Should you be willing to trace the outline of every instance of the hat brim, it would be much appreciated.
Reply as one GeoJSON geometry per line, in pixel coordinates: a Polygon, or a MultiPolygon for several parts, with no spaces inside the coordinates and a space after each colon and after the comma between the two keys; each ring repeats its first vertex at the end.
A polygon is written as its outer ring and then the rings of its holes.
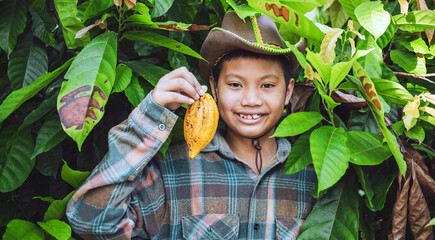
{"type": "MultiPolygon", "coordinates": [[[[290,48],[281,48],[277,46],[265,44],[254,43],[239,36],[229,31],[227,31],[221,28],[213,28],[204,42],[200,53],[204,58],[210,61],[209,64],[201,59],[199,64],[201,77],[208,82],[211,74],[211,69],[220,58],[229,53],[238,50],[246,50],[252,52],[268,55],[283,55],[288,58],[292,65],[292,72],[294,72],[299,66],[296,56],[290,48]]],[[[306,45],[306,41],[304,38],[297,47],[300,52],[304,52],[306,45]]]]}

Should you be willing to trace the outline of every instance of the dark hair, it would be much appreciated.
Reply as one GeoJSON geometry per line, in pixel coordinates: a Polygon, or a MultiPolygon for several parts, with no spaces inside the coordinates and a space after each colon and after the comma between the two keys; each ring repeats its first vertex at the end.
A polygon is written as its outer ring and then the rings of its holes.
{"type": "Polygon", "coordinates": [[[245,50],[237,50],[223,56],[221,60],[217,64],[217,65],[212,68],[213,79],[217,86],[217,81],[218,81],[223,64],[226,61],[243,58],[248,59],[259,59],[272,60],[280,63],[284,76],[286,87],[288,86],[292,73],[292,67],[291,63],[285,56],[281,55],[269,55],[257,53],[245,50]]]}

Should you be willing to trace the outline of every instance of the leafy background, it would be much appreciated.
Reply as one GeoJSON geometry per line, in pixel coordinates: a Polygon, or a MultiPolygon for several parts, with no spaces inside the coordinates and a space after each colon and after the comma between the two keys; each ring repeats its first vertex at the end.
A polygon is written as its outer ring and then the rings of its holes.
{"type": "MultiPolygon", "coordinates": [[[[72,232],[64,216],[66,203],[107,151],[107,134],[110,128],[127,118],[128,114],[151,90],[163,75],[178,67],[186,67],[200,79],[198,69],[199,49],[211,27],[220,25],[225,12],[234,11],[242,18],[260,13],[266,14],[275,19],[287,46],[293,48],[302,37],[308,40],[306,53],[295,52],[302,67],[293,74],[297,82],[291,102],[275,135],[289,138],[294,145],[287,164],[287,173],[296,172],[310,164],[314,165],[319,183],[311,193],[320,199],[300,231],[298,239],[433,239],[435,183],[434,142],[435,108],[435,39],[435,2],[420,0],[412,1],[318,0],[295,1],[173,0],[74,0],[1,0],[0,18],[0,235],[5,239],[81,239],[72,232]]],[[[183,140],[182,119],[186,110],[182,107],[177,113],[180,119],[161,151],[165,152],[170,143],[183,140]]]]}

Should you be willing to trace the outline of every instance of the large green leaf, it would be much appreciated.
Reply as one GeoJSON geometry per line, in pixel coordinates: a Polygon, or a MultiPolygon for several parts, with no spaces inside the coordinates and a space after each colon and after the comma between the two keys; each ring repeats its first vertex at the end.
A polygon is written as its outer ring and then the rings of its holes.
{"type": "Polygon", "coordinates": [[[166,13],[172,5],[174,2],[174,0],[157,0],[159,1],[154,1],[154,8],[152,14],[152,16],[153,18],[158,17],[166,13]]]}
{"type": "Polygon", "coordinates": [[[46,73],[34,81],[31,85],[24,87],[9,94],[0,106],[0,124],[4,120],[14,111],[19,107],[26,101],[32,97],[43,88],[47,85],[64,71],[70,65],[73,60],[73,58],[65,63],[60,67],[50,73],[46,73]]]}
{"type": "MultiPolygon", "coordinates": [[[[378,38],[376,40],[377,45],[382,49],[388,45],[396,32],[397,28],[397,26],[391,19],[390,23],[383,34],[378,38]]],[[[390,16],[389,16],[390,18],[392,17],[390,16]]]]}
{"type": "Polygon", "coordinates": [[[345,130],[342,128],[335,128],[331,126],[323,126],[313,131],[310,136],[310,150],[318,180],[318,187],[317,194],[335,184],[343,176],[347,169],[350,156],[350,150],[348,146],[348,139],[345,130]]]}
{"type": "Polygon", "coordinates": [[[140,31],[129,31],[123,34],[123,38],[126,38],[132,40],[139,41],[143,41],[149,43],[155,44],[161,46],[180,52],[199,59],[205,60],[203,57],[189,47],[177,41],[159,34],[153,33],[154,32],[140,31]]]}
{"type": "Polygon", "coordinates": [[[108,8],[114,5],[114,1],[102,0],[90,0],[89,6],[86,9],[83,15],[83,21],[85,21],[90,17],[102,12],[108,8]]]}
{"type": "Polygon", "coordinates": [[[63,34],[65,42],[68,48],[72,49],[85,46],[90,40],[90,36],[87,32],[83,37],[76,39],[75,36],[77,32],[85,27],[81,21],[78,17],[78,13],[77,6],[78,0],[54,0],[55,7],[59,17],[59,19],[62,25],[63,34]]]}
{"type": "Polygon", "coordinates": [[[27,2],[24,0],[6,0],[1,3],[0,14],[0,48],[3,49],[9,56],[12,52],[16,44],[18,35],[20,35],[24,30],[26,25],[27,15],[27,2]]]}
{"type": "Polygon", "coordinates": [[[70,239],[72,231],[70,226],[66,223],[62,221],[56,219],[52,219],[45,222],[37,222],[39,226],[47,232],[58,240],[66,240],[70,239]]]}
{"type": "Polygon", "coordinates": [[[382,70],[383,60],[382,50],[377,44],[374,38],[374,37],[367,33],[367,31],[362,31],[366,33],[365,36],[366,40],[359,40],[357,44],[357,50],[368,50],[374,48],[374,50],[370,52],[364,57],[362,57],[357,60],[363,67],[370,77],[375,78],[381,78],[382,74],[382,70]]]}
{"type": "Polygon", "coordinates": [[[253,8],[248,5],[243,4],[239,5],[234,1],[236,0],[226,0],[226,1],[234,10],[239,17],[239,18],[244,19],[247,17],[252,16],[253,16],[257,13],[256,12],[253,8]]]}
{"type": "Polygon", "coordinates": [[[359,213],[357,186],[353,176],[348,176],[337,184],[319,199],[312,211],[303,224],[299,233],[298,240],[329,239],[345,239],[347,240],[358,239],[359,213]]]}
{"type": "Polygon", "coordinates": [[[66,135],[61,126],[59,117],[57,114],[53,114],[44,121],[44,123],[40,129],[36,138],[36,142],[34,151],[31,157],[32,160],[38,155],[44,152],[48,151],[65,139],[67,135],[66,135]]]}
{"type": "Polygon", "coordinates": [[[72,197],[76,191],[77,190],[75,190],[70,193],[64,198],[60,200],[56,200],[52,201],[44,215],[44,221],[46,221],[54,219],[61,219],[65,214],[66,209],[68,202],[72,197]]]}
{"type": "Polygon", "coordinates": [[[333,62],[325,63],[322,59],[319,53],[315,53],[311,51],[308,50],[307,53],[306,58],[311,64],[314,68],[319,74],[323,81],[325,85],[329,83],[331,76],[332,66],[333,62]]]}
{"type": "Polygon", "coordinates": [[[303,169],[309,165],[312,161],[309,145],[310,132],[309,132],[300,136],[294,144],[288,157],[286,164],[285,174],[292,174],[297,172],[303,169]]]}
{"type": "Polygon", "coordinates": [[[127,66],[129,66],[132,70],[140,75],[149,82],[152,86],[156,86],[157,82],[166,74],[170,72],[170,71],[161,67],[145,62],[133,61],[129,61],[131,62],[127,62],[127,66]]]}
{"type": "Polygon", "coordinates": [[[294,136],[306,132],[325,118],[318,112],[296,112],[298,113],[293,113],[288,116],[284,119],[282,121],[277,128],[274,133],[273,137],[283,137],[294,136]]]}
{"type": "Polygon", "coordinates": [[[329,83],[329,87],[330,91],[333,91],[345,77],[346,77],[350,70],[352,66],[352,62],[354,61],[350,61],[346,62],[340,62],[336,64],[332,67],[331,74],[331,78],[329,83]]]}
{"type": "Polygon", "coordinates": [[[412,95],[408,92],[408,90],[398,83],[389,80],[372,78],[372,80],[376,87],[377,92],[384,98],[389,101],[400,104],[405,105],[408,101],[412,101],[413,99],[412,95]]]}
{"type": "Polygon", "coordinates": [[[360,24],[368,31],[377,39],[382,35],[383,35],[390,23],[391,18],[389,13],[383,9],[383,5],[380,1],[368,2],[362,3],[356,7],[355,12],[354,12],[360,24]]]}
{"type": "Polygon", "coordinates": [[[383,137],[379,135],[361,131],[347,131],[348,140],[348,144],[351,152],[350,162],[359,165],[377,165],[381,163],[385,160],[389,158],[392,154],[387,145],[383,145],[383,137]]]}
{"type": "Polygon", "coordinates": [[[402,36],[396,40],[399,43],[407,49],[408,51],[423,54],[430,54],[430,52],[429,48],[424,40],[420,37],[414,35],[410,36],[407,35],[403,36],[402,36]]]}
{"type": "Polygon", "coordinates": [[[0,192],[9,192],[14,190],[20,186],[24,183],[34,166],[35,161],[30,158],[34,147],[33,140],[30,131],[24,134],[12,144],[11,148],[7,154],[6,159],[3,166],[0,166],[0,192]]]}
{"type": "Polygon", "coordinates": [[[69,80],[62,83],[62,87],[58,96],[58,102],[57,107],[62,125],[66,133],[76,141],[80,150],[82,144],[92,129],[100,120],[104,113],[104,108],[110,95],[115,79],[115,72],[117,57],[117,41],[116,34],[112,32],[108,32],[98,36],[89,43],[78,55],[65,75],[65,78],[69,80]]]}
{"type": "Polygon", "coordinates": [[[313,10],[314,8],[322,6],[328,1],[326,0],[294,0],[296,1],[288,0],[282,0],[278,1],[274,0],[276,1],[267,1],[270,5],[277,2],[279,3],[280,2],[286,6],[300,13],[304,14],[313,10]]]}
{"type": "Polygon", "coordinates": [[[331,22],[331,27],[334,28],[341,28],[346,23],[349,18],[341,4],[340,5],[339,1],[334,1],[329,10],[331,22]]]}
{"type": "Polygon", "coordinates": [[[355,15],[355,9],[361,4],[367,2],[367,0],[338,0],[343,7],[346,13],[352,20],[357,21],[358,21],[355,15]]]}
{"type": "Polygon", "coordinates": [[[365,110],[367,111],[351,111],[347,126],[348,130],[363,131],[372,133],[376,134],[380,129],[377,124],[376,120],[374,117],[372,112],[368,109],[365,110]]]}
{"type": "Polygon", "coordinates": [[[27,34],[21,38],[17,45],[15,49],[10,56],[10,60],[8,62],[8,76],[11,82],[12,89],[19,89],[23,87],[27,86],[34,82],[39,77],[48,71],[48,59],[45,47],[43,43],[39,39],[34,38],[32,34],[27,34]]]}
{"type": "Polygon", "coordinates": [[[135,76],[134,75],[130,83],[124,91],[125,94],[129,101],[133,106],[133,107],[137,107],[140,103],[145,97],[146,96],[145,93],[144,89],[142,88],[137,77],[135,76]]]}
{"type": "Polygon", "coordinates": [[[40,8],[30,8],[29,11],[31,13],[32,19],[32,25],[31,29],[34,36],[38,38],[46,44],[50,46],[55,47],[56,43],[52,33],[56,28],[58,23],[55,17],[47,11],[44,10],[40,8]]]}
{"type": "Polygon", "coordinates": [[[68,183],[75,188],[79,188],[90,174],[89,172],[85,171],[86,172],[74,170],[69,167],[65,161],[64,160],[64,164],[62,168],[61,175],[62,179],[66,182],[68,183]]]}
{"type": "Polygon", "coordinates": [[[426,30],[427,29],[431,30],[435,30],[435,11],[431,10],[423,10],[419,11],[412,11],[407,13],[409,14],[405,15],[406,14],[401,14],[393,16],[393,18],[400,29],[410,32],[422,32],[426,30]]]}
{"type": "Polygon", "coordinates": [[[279,15],[275,15],[275,12],[271,6],[263,1],[257,0],[248,0],[248,4],[252,7],[257,11],[266,15],[272,18],[276,21],[285,26],[291,31],[307,39],[312,43],[318,46],[320,46],[325,34],[310,20],[302,14],[299,13],[292,8],[288,8],[284,5],[278,2],[275,2],[276,8],[280,10],[279,15]]]}
{"type": "Polygon", "coordinates": [[[31,222],[19,219],[15,219],[15,220],[10,221],[7,226],[6,230],[3,236],[3,240],[16,240],[20,239],[39,240],[43,240],[45,239],[43,230],[38,228],[36,225],[31,222]]]}
{"type": "Polygon", "coordinates": [[[117,67],[116,71],[115,84],[114,82],[113,92],[121,92],[130,84],[132,77],[132,69],[125,65],[126,64],[121,64],[117,67]]]}
{"type": "Polygon", "coordinates": [[[419,125],[416,125],[407,131],[405,131],[405,134],[409,137],[413,139],[416,139],[421,144],[425,138],[425,132],[423,128],[419,125]]]}
{"type": "Polygon", "coordinates": [[[393,62],[397,64],[401,67],[406,71],[410,73],[421,74],[426,74],[427,71],[426,68],[425,62],[423,61],[419,58],[413,53],[397,49],[390,51],[390,57],[393,62]]]}
{"type": "Polygon", "coordinates": [[[353,66],[357,74],[358,78],[351,76],[349,78],[367,102],[387,142],[390,149],[393,154],[402,174],[406,174],[406,164],[404,160],[396,139],[394,135],[390,132],[386,126],[384,118],[384,112],[382,107],[374,85],[367,73],[356,60],[353,66]]]}

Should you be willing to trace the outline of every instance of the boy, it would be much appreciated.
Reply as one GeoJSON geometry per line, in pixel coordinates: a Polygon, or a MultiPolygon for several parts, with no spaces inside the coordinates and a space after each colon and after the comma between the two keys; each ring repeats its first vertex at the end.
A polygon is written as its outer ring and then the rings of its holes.
{"type": "Polygon", "coordinates": [[[109,151],[103,161],[98,165],[84,185],[75,193],[67,208],[67,215],[73,230],[85,238],[98,239],[128,239],[132,238],[163,239],[294,239],[312,207],[314,200],[309,192],[316,180],[313,169],[305,169],[296,174],[284,175],[285,163],[291,148],[290,144],[285,138],[271,138],[285,106],[289,103],[295,80],[290,79],[291,71],[297,67],[297,62],[289,49],[284,49],[274,21],[266,16],[254,17],[243,21],[233,13],[226,13],[221,28],[213,29],[202,46],[201,53],[212,65],[200,64],[201,77],[209,80],[214,98],[218,105],[220,116],[227,126],[225,133],[217,132],[212,141],[194,160],[188,160],[186,143],[173,145],[168,150],[165,158],[157,152],[168,136],[177,118],[173,111],[183,103],[190,104],[205,93],[206,87],[201,87],[194,75],[183,68],[177,69],[164,76],[158,83],[155,88],[131,114],[126,121],[113,128],[109,134],[109,151]]]}

